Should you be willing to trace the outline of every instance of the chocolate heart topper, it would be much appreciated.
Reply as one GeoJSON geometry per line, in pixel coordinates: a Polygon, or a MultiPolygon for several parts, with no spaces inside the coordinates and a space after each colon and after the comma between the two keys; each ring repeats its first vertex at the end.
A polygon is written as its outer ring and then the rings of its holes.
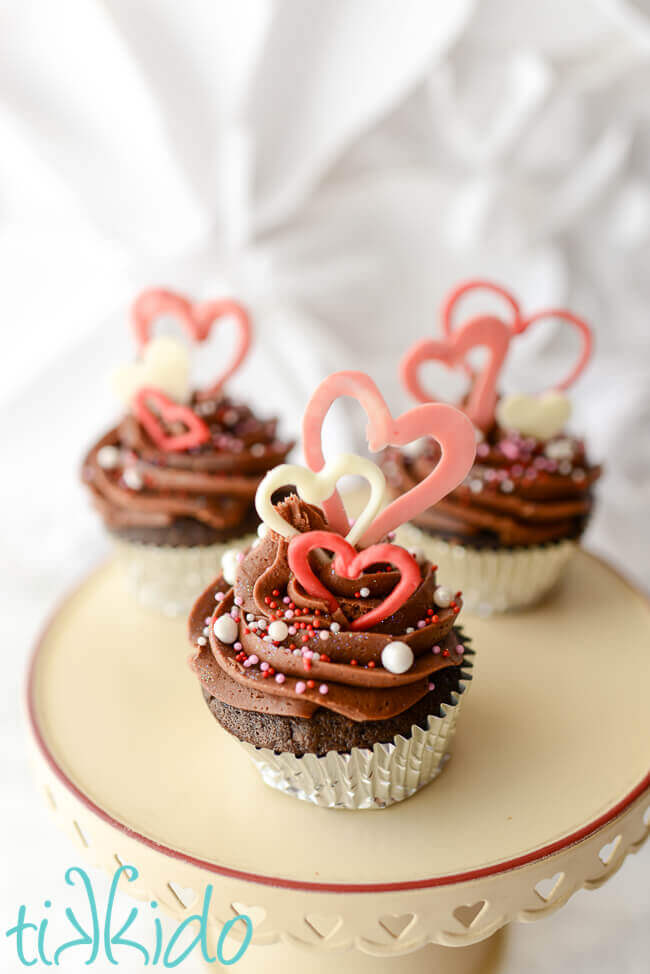
{"type": "Polygon", "coordinates": [[[482,431],[487,430],[494,421],[494,412],[498,396],[497,384],[511,340],[541,320],[554,318],[567,322],[579,332],[583,344],[578,359],[566,377],[554,385],[554,390],[564,391],[578,378],[588,363],[592,349],[592,332],[586,322],[567,309],[559,308],[543,309],[526,317],[522,315],[519,303],[513,295],[501,286],[485,280],[470,280],[462,283],[453,290],[443,303],[441,314],[443,338],[436,340],[420,340],[405,354],[400,366],[401,378],[408,392],[421,402],[432,402],[432,397],[423,388],[418,377],[419,368],[425,361],[439,361],[451,367],[463,367],[472,375],[474,382],[466,404],[460,407],[482,431]],[[473,318],[455,330],[453,326],[454,313],[461,299],[469,292],[480,289],[492,291],[506,301],[512,314],[511,321],[505,322],[495,316],[482,316],[473,318]],[[488,348],[487,363],[476,376],[465,360],[472,347],[488,348]]]}
{"type": "Polygon", "coordinates": [[[274,531],[289,540],[288,560],[297,580],[308,593],[325,600],[331,612],[339,608],[336,598],[313,573],[309,560],[309,553],[317,547],[335,553],[334,570],[348,579],[358,578],[363,569],[375,564],[389,563],[399,570],[401,577],[398,584],[383,602],[349,625],[351,629],[366,629],[395,612],[421,583],[420,570],[414,558],[400,546],[377,542],[401,524],[437,502],[462,482],[471,469],[475,454],[474,429],[469,419],[454,407],[443,404],[426,404],[394,418],[373,380],[362,372],[340,372],[329,376],[317,387],[306,408],[303,419],[303,446],[309,469],[296,465],[284,464],[269,472],[260,483],[255,498],[256,509],[263,522],[274,531]],[[424,436],[432,436],[440,446],[441,458],[438,464],[421,483],[379,512],[385,492],[385,479],[379,467],[368,459],[354,455],[342,455],[324,462],[321,439],[323,423],[332,404],[341,396],[352,396],[363,406],[368,419],[366,432],[370,450],[376,452],[389,445],[405,445],[424,436]],[[283,519],[272,503],[273,492],[291,483],[303,500],[323,505],[331,530],[300,533],[283,519]],[[370,484],[370,497],[360,517],[351,526],[336,487],[340,477],[350,474],[363,476],[370,484]],[[364,549],[358,553],[354,544],[364,549]]]}
{"type": "Polygon", "coordinates": [[[337,599],[315,575],[309,561],[309,553],[315,549],[323,549],[335,553],[333,566],[336,573],[347,579],[357,579],[368,566],[388,563],[400,572],[400,580],[387,597],[378,605],[349,624],[351,631],[366,630],[396,612],[418,588],[421,582],[420,570],[413,556],[403,548],[389,543],[374,544],[359,553],[343,536],[328,531],[317,530],[295,535],[289,543],[288,552],[289,566],[305,592],[326,602],[330,613],[334,614],[340,607],[337,599]]]}
{"type": "Polygon", "coordinates": [[[179,452],[198,447],[210,439],[210,430],[200,417],[190,408],[179,404],[170,399],[157,388],[143,387],[137,391],[132,401],[134,414],[155,444],[166,452],[179,452]],[[185,428],[185,432],[167,433],[164,424],[168,427],[179,424],[185,428]],[[150,404],[155,405],[156,413],[151,411],[150,404]]]}
{"type": "Polygon", "coordinates": [[[252,328],[249,315],[242,305],[230,298],[200,302],[194,302],[182,295],[165,289],[153,289],[145,290],[134,302],[131,313],[132,321],[139,349],[141,353],[151,338],[154,322],[164,314],[178,318],[191,341],[200,343],[208,338],[215,324],[227,318],[234,318],[237,330],[236,346],[230,362],[209,387],[200,391],[197,396],[202,399],[214,398],[221,390],[226,380],[234,374],[245,359],[251,344],[252,328]]]}
{"type": "MultiPolygon", "coordinates": [[[[465,415],[453,406],[440,403],[426,403],[394,418],[377,386],[367,374],[355,371],[343,371],[328,376],[316,389],[307,405],[303,418],[303,448],[308,467],[317,474],[325,465],[322,444],[322,431],[325,418],[334,402],[341,397],[352,397],[360,403],[367,416],[366,436],[370,452],[378,452],[390,445],[404,446],[423,437],[432,437],[440,447],[441,457],[437,465],[421,482],[388,505],[359,537],[358,544],[363,547],[373,544],[442,499],[465,479],[473,464],[476,446],[473,424],[465,415]]],[[[335,490],[322,504],[331,529],[342,536],[351,529],[339,493],[335,490]]]]}

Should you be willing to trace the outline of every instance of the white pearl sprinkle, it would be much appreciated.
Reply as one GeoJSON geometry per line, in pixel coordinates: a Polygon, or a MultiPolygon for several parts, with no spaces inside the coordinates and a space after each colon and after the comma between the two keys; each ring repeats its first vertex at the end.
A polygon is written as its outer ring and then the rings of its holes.
{"type": "Polygon", "coordinates": [[[264,455],[266,448],[264,444],[256,443],[251,446],[250,451],[252,456],[256,457],[260,457],[264,455]]]}
{"type": "Polygon", "coordinates": [[[200,646],[204,646],[206,645],[208,640],[207,640],[205,636],[201,636],[197,638],[197,644],[200,646]]]}
{"type": "Polygon", "coordinates": [[[97,455],[97,461],[100,467],[107,470],[114,469],[120,465],[120,450],[115,446],[109,445],[105,445],[98,450],[97,455]]]}
{"type": "Polygon", "coordinates": [[[222,615],[217,618],[214,623],[214,634],[220,641],[227,644],[231,644],[237,640],[238,636],[238,626],[234,619],[228,615],[222,615]]]}
{"type": "Polygon", "coordinates": [[[143,479],[137,469],[131,467],[124,470],[122,476],[125,484],[132,490],[140,490],[143,486],[143,479]]]}
{"type": "Polygon", "coordinates": [[[332,632],[337,633],[340,631],[341,627],[339,623],[334,621],[330,625],[330,629],[332,632]]]}
{"type": "Polygon", "coordinates": [[[203,632],[203,636],[208,636],[209,634],[209,627],[207,626],[205,626],[202,631],[203,632]]]}
{"type": "Polygon", "coordinates": [[[477,494],[481,492],[483,488],[483,484],[481,480],[476,478],[474,478],[469,481],[468,485],[471,492],[477,494]]]}
{"type": "Polygon", "coordinates": [[[362,587],[360,590],[360,596],[363,598],[367,598],[370,594],[370,589],[367,587],[362,587]]]}
{"type": "Polygon", "coordinates": [[[225,580],[229,585],[233,585],[235,583],[238,564],[239,564],[238,553],[235,549],[228,549],[222,557],[221,563],[223,576],[225,580]]]}
{"type": "Polygon", "coordinates": [[[257,528],[257,534],[259,538],[264,538],[269,530],[268,526],[264,523],[260,523],[257,528]]]}
{"type": "Polygon", "coordinates": [[[501,491],[505,493],[511,493],[514,489],[514,485],[513,481],[508,478],[504,478],[501,482],[499,486],[501,491]]]}
{"type": "Polygon", "coordinates": [[[384,668],[388,671],[395,674],[399,674],[407,672],[413,664],[414,660],[414,655],[411,649],[406,643],[399,641],[394,641],[387,644],[382,651],[381,656],[381,661],[384,668]]]}
{"type": "Polygon", "coordinates": [[[443,608],[448,608],[453,598],[453,594],[450,589],[444,586],[438,586],[434,593],[433,600],[436,606],[443,608]]]}
{"type": "Polygon", "coordinates": [[[289,633],[288,625],[280,620],[274,620],[268,627],[268,634],[273,642],[281,642],[286,639],[289,633]]]}
{"type": "Polygon", "coordinates": [[[569,439],[565,438],[561,438],[547,443],[544,449],[545,455],[551,459],[560,460],[568,460],[572,459],[574,452],[573,442],[569,439]]]}

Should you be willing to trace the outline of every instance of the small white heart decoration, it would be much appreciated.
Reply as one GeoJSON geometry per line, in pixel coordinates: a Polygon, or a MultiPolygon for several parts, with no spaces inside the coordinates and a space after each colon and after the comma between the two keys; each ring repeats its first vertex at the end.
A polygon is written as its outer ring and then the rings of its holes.
{"type": "Polygon", "coordinates": [[[496,410],[496,416],[500,426],[543,441],[548,440],[563,430],[571,414],[571,404],[568,398],[559,391],[550,391],[539,397],[516,395],[504,397],[499,403],[496,410]]]}
{"type": "Polygon", "coordinates": [[[347,542],[354,545],[365,533],[375,518],[384,501],[386,484],[384,475],[378,466],[370,460],[356,455],[343,454],[328,461],[323,468],[317,473],[299,465],[283,464],[273,469],[263,478],[256,492],[255,505],[261,520],[272,530],[286,538],[291,537],[299,533],[276,511],[271,502],[272,494],[281,487],[293,484],[301,498],[308,503],[319,505],[331,497],[340,478],[347,475],[362,476],[370,484],[370,496],[365,508],[356,520],[346,537],[347,542]]]}
{"type": "Polygon", "coordinates": [[[181,403],[187,402],[190,392],[190,359],[188,350],[184,344],[166,336],[162,336],[151,341],[146,345],[139,361],[120,366],[113,370],[110,377],[112,389],[116,397],[127,407],[138,389],[148,386],[158,389],[175,401],[181,403]]]}

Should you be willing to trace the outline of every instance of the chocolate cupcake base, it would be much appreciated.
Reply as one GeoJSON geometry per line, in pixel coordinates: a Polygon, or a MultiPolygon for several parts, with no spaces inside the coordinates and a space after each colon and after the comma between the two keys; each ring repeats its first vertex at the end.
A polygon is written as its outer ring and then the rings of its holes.
{"type": "Polygon", "coordinates": [[[461,675],[458,667],[450,667],[435,674],[435,688],[413,706],[397,716],[386,720],[356,722],[330,710],[320,709],[310,718],[258,713],[234,707],[210,695],[204,688],[203,695],[213,715],[224,729],[240,740],[259,748],[265,748],[278,753],[283,752],[291,753],[299,757],[307,753],[322,757],[331,751],[347,754],[355,748],[371,748],[376,744],[390,743],[398,736],[409,737],[414,726],[427,731],[429,717],[442,717],[442,705],[449,705],[460,692],[461,675]]]}
{"type": "Polygon", "coordinates": [[[452,692],[452,702],[440,704],[440,716],[428,715],[424,728],[414,723],[407,735],[397,734],[391,742],[375,743],[372,748],[355,747],[345,754],[332,749],[322,757],[308,752],[300,756],[287,751],[280,753],[241,742],[266,785],[289,796],[326,808],[354,810],[378,810],[408,799],[436,778],[448,760],[460,709],[467,695],[468,684],[461,673],[459,692],[452,692]]]}

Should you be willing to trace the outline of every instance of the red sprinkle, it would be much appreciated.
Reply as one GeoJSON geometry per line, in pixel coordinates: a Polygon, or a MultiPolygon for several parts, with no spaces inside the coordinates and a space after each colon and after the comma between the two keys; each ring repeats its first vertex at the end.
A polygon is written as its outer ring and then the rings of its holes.
{"type": "Polygon", "coordinates": [[[311,679],[307,681],[307,686],[309,689],[313,689],[315,686],[315,682],[311,679]]]}

